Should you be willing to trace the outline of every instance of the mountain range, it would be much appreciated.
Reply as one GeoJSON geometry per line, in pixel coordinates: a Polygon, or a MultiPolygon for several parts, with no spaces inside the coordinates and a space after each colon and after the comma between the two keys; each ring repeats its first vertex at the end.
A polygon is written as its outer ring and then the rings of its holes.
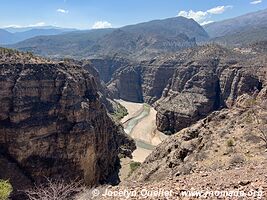
{"type": "Polygon", "coordinates": [[[221,21],[208,24],[203,27],[212,39],[211,40],[222,44],[229,45],[239,45],[257,42],[258,41],[262,41],[267,39],[267,9],[247,14],[234,18],[221,21]]]}
{"type": "Polygon", "coordinates": [[[163,53],[167,54],[178,51],[182,49],[195,46],[200,42],[211,43],[218,43],[227,46],[238,46],[267,39],[267,9],[234,18],[209,24],[202,27],[192,19],[178,17],[161,20],[156,20],[123,27],[119,28],[101,29],[82,31],[74,31],[71,29],[62,29],[58,28],[46,29],[35,29],[13,33],[15,36],[5,30],[0,31],[2,43],[7,44],[19,42],[8,46],[22,51],[29,51],[39,55],[55,58],[64,57],[69,57],[78,59],[85,58],[96,58],[108,56],[118,55],[125,58],[133,60],[145,60],[154,57],[163,53]],[[29,38],[23,41],[23,38],[29,38]]]}
{"type": "Polygon", "coordinates": [[[76,29],[61,28],[57,27],[49,26],[41,26],[39,27],[28,27],[22,28],[10,27],[2,29],[0,29],[0,44],[5,45],[9,44],[13,44],[30,38],[37,36],[44,35],[54,35],[61,34],[66,32],[75,31],[76,29]]]}
{"type": "Polygon", "coordinates": [[[196,41],[208,40],[208,36],[204,29],[196,22],[194,20],[181,17],[179,17],[161,20],[157,20],[115,29],[105,29],[84,31],[80,31],[53,36],[40,36],[26,40],[10,46],[10,47],[25,51],[30,51],[44,56],[57,57],[65,57],[84,58],[93,57],[101,55],[113,55],[118,54],[124,57],[129,57],[133,58],[144,59],[148,57],[152,57],[161,53],[173,52],[188,47],[196,46],[196,41]]]}

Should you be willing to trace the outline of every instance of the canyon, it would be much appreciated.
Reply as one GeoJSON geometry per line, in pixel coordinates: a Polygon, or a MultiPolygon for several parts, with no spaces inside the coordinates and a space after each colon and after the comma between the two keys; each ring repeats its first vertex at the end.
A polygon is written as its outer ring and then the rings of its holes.
{"type": "Polygon", "coordinates": [[[157,129],[168,134],[172,134],[190,125],[200,119],[205,117],[213,111],[225,107],[231,107],[235,101],[237,97],[245,93],[252,93],[257,89],[261,88],[262,83],[254,72],[255,70],[260,71],[264,57],[262,59],[259,53],[259,59],[255,59],[255,55],[251,53],[242,53],[224,48],[217,45],[205,45],[201,47],[191,48],[169,56],[164,56],[145,62],[141,62],[139,65],[126,67],[114,74],[112,80],[108,83],[108,87],[114,98],[121,98],[129,101],[138,102],[145,102],[154,106],[158,112],[157,115],[157,129]]]}
{"type": "MultiPolygon", "coordinates": [[[[20,200],[23,190],[42,185],[48,180],[62,180],[67,183],[78,182],[85,186],[77,197],[73,193],[71,199],[110,199],[93,196],[92,189],[109,189],[113,191],[127,189],[156,188],[175,189],[177,194],[192,188],[202,189],[231,190],[238,189],[267,191],[266,170],[267,146],[266,126],[267,100],[267,41],[253,41],[248,44],[246,40],[237,45],[221,45],[213,42],[219,39],[212,35],[220,32],[220,38],[239,33],[233,27],[236,20],[242,19],[247,26],[253,26],[250,15],[221,23],[227,23],[225,36],[216,28],[220,23],[216,23],[201,27],[195,20],[179,17],[152,21],[114,29],[106,29],[67,33],[63,35],[35,37],[11,46],[21,51],[0,48],[0,178],[10,181],[14,189],[12,198],[20,200]]],[[[266,14],[265,10],[252,14],[257,18],[266,14]]],[[[259,21],[257,26],[265,28],[265,22],[259,21]]],[[[177,195],[171,199],[178,199],[177,195]]],[[[246,29],[243,34],[248,34],[246,29]]]]}

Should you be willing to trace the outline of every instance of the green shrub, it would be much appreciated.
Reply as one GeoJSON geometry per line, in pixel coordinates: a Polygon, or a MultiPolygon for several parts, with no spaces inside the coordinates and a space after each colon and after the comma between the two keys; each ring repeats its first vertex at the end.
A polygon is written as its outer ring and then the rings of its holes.
{"type": "Polygon", "coordinates": [[[118,104],[118,106],[115,112],[115,113],[112,114],[112,115],[115,119],[119,121],[120,120],[125,116],[128,115],[128,112],[126,108],[120,104],[118,104]]]}
{"type": "Polygon", "coordinates": [[[130,165],[130,170],[131,170],[128,176],[132,176],[131,175],[138,167],[140,167],[141,163],[139,162],[131,162],[130,165]]]}
{"type": "Polygon", "coordinates": [[[8,182],[10,181],[1,180],[0,178],[0,200],[7,200],[13,190],[12,185],[8,182]]]}
{"type": "Polygon", "coordinates": [[[231,139],[230,138],[227,142],[227,146],[229,147],[233,147],[234,145],[234,141],[231,139]]]}

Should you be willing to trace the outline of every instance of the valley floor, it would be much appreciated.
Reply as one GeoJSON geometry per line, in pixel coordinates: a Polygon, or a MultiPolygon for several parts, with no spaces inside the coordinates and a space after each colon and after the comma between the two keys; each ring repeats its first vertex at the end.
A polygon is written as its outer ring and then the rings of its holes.
{"type": "Polygon", "coordinates": [[[127,109],[128,115],[124,117],[121,121],[124,127],[126,133],[130,135],[136,142],[137,148],[133,153],[133,159],[125,158],[121,159],[121,163],[122,167],[120,171],[120,176],[122,180],[126,178],[130,172],[130,163],[135,162],[143,162],[147,156],[151,153],[155,146],[161,143],[167,136],[160,132],[156,128],[156,110],[148,105],[147,104],[130,102],[121,100],[116,100],[127,109]]]}

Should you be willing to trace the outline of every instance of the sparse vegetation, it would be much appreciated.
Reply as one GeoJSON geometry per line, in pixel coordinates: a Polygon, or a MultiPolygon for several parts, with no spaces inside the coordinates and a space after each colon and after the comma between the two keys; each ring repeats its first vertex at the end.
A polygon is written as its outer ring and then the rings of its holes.
{"type": "Polygon", "coordinates": [[[257,133],[259,138],[263,141],[266,148],[267,148],[267,102],[265,101],[261,102],[257,102],[255,99],[250,105],[251,110],[249,114],[253,120],[256,124],[256,126],[254,127],[250,127],[255,130],[256,130],[257,133]]]}
{"type": "Polygon", "coordinates": [[[25,191],[27,195],[30,200],[64,200],[68,199],[69,200],[74,199],[74,196],[84,190],[84,188],[80,182],[75,180],[69,183],[66,182],[62,180],[51,180],[47,179],[47,183],[46,183],[42,185],[35,186],[35,187],[29,190],[25,191]]]}
{"type": "Polygon", "coordinates": [[[229,147],[233,147],[234,146],[234,142],[233,139],[229,139],[228,141],[227,139],[227,146],[229,147]]]}
{"type": "Polygon", "coordinates": [[[33,55],[33,53],[29,52],[21,52],[16,50],[5,48],[0,47],[0,63],[8,64],[21,63],[21,64],[26,63],[32,63],[36,64],[37,63],[47,63],[50,61],[47,59],[45,59],[38,56],[33,55]]]}
{"type": "Polygon", "coordinates": [[[8,199],[10,195],[13,190],[12,185],[8,182],[10,181],[2,180],[0,178],[0,200],[6,200],[8,199]]]}
{"type": "Polygon", "coordinates": [[[131,176],[133,172],[139,168],[141,164],[140,162],[131,162],[130,165],[130,170],[132,171],[130,171],[128,176],[131,176]]]}
{"type": "Polygon", "coordinates": [[[119,121],[120,120],[125,116],[128,115],[128,112],[126,108],[120,104],[118,104],[118,106],[115,112],[115,113],[112,114],[112,116],[113,116],[115,120],[119,121]]]}

